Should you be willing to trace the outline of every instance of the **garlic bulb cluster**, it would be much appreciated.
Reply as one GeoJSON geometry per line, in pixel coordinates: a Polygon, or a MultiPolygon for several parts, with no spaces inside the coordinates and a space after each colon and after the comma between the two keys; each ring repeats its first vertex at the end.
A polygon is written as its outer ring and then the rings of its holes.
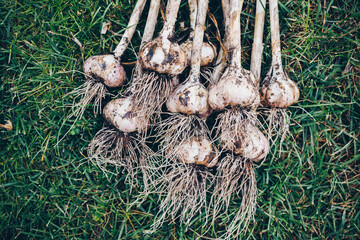
{"type": "MultiPolygon", "coordinates": [[[[169,217],[174,221],[179,218],[187,227],[195,215],[200,214],[204,206],[214,207],[213,216],[214,223],[221,215],[221,211],[228,209],[231,198],[235,193],[243,197],[242,204],[236,213],[228,221],[230,234],[248,226],[255,213],[257,192],[254,164],[265,159],[270,150],[269,135],[265,136],[257,118],[258,114],[257,107],[261,105],[271,109],[279,119],[286,115],[283,110],[298,101],[300,93],[296,83],[289,78],[282,68],[279,36],[276,24],[277,0],[270,0],[273,61],[267,77],[260,83],[261,63],[262,39],[256,39],[254,54],[261,58],[252,60],[252,72],[241,67],[241,33],[240,22],[243,0],[222,0],[225,28],[225,36],[220,57],[216,48],[211,42],[203,42],[209,0],[189,0],[191,27],[192,31],[189,38],[179,46],[175,32],[175,26],[181,0],[168,0],[164,25],[158,36],[152,39],[156,23],[150,21],[156,18],[160,7],[160,0],[151,0],[150,10],[138,56],[138,60],[129,88],[105,105],[103,112],[106,122],[90,143],[88,150],[89,159],[101,166],[112,164],[123,167],[128,171],[130,179],[134,179],[137,170],[141,171],[147,190],[152,189],[165,194],[165,199],[161,201],[159,214],[155,218],[154,227],[159,226],[169,217]],[[220,67],[215,66],[214,77],[206,78],[201,74],[204,66],[212,64],[217,56],[221,62],[220,67]],[[157,140],[150,148],[149,134],[157,140]],[[217,112],[216,119],[207,121],[213,112],[217,112]],[[210,204],[206,203],[210,191],[213,191],[210,204]]],[[[104,99],[106,87],[116,88],[123,85],[126,80],[126,74],[121,64],[121,57],[131,39],[134,27],[124,37],[113,54],[93,56],[86,60],[83,68],[84,72],[95,84],[95,90],[91,92],[91,97],[100,91],[104,99]]],[[[130,22],[136,26],[146,0],[138,0],[130,22]]],[[[263,21],[256,31],[257,38],[263,35],[263,21]]],[[[257,0],[257,8],[264,5],[264,0],[257,0]]],[[[263,14],[256,21],[265,19],[263,14]]],[[[88,97],[84,105],[90,103],[88,97]]]]}

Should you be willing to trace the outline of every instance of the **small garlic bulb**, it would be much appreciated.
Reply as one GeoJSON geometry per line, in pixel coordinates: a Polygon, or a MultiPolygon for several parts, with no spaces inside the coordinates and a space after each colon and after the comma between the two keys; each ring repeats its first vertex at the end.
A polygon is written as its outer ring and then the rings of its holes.
{"type": "Polygon", "coordinates": [[[237,69],[229,67],[218,82],[210,88],[209,93],[209,103],[212,109],[217,110],[224,110],[227,106],[236,107],[234,106],[246,107],[251,106],[257,103],[259,92],[257,88],[254,84],[256,82],[255,78],[251,72],[244,69],[237,69]]]}
{"type": "Polygon", "coordinates": [[[140,113],[135,111],[133,108],[133,101],[131,97],[127,97],[125,98],[121,98],[115,99],[109,102],[104,108],[104,113],[105,119],[115,127],[122,132],[128,133],[137,131],[140,132],[145,131],[149,123],[147,118],[140,113]]]}
{"type": "Polygon", "coordinates": [[[184,141],[180,143],[175,154],[180,161],[184,163],[191,164],[202,165],[211,168],[217,164],[218,160],[218,152],[216,148],[212,144],[207,137],[201,136],[197,137],[193,137],[184,141]]]}
{"type": "Polygon", "coordinates": [[[117,61],[113,55],[99,55],[95,56],[92,56],[85,61],[83,68],[84,73],[89,76],[104,82],[103,83],[107,86],[110,87],[118,87],[122,85],[126,80],[126,73],[124,69],[120,64],[118,60],[117,61]]]}
{"type": "Polygon", "coordinates": [[[145,44],[141,48],[139,52],[139,60],[142,67],[146,69],[150,69],[159,73],[163,73],[168,74],[177,75],[183,72],[187,65],[186,55],[184,52],[176,42],[172,42],[166,38],[165,38],[160,35],[159,37],[145,44]]]}
{"type": "MultiPolygon", "coordinates": [[[[217,55],[215,46],[207,42],[203,42],[201,52],[201,60],[200,65],[202,66],[206,66],[212,63],[217,55]]],[[[187,65],[190,66],[191,62],[191,53],[193,46],[193,42],[189,40],[188,40],[183,43],[180,46],[185,53],[187,57],[187,65]]]]}
{"type": "Polygon", "coordinates": [[[264,135],[257,127],[250,123],[248,123],[243,127],[244,131],[238,133],[234,141],[229,135],[233,135],[235,133],[223,132],[220,135],[220,139],[225,149],[233,152],[251,160],[256,162],[266,157],[269,152],[270,147],[268,139],[264,135]]]}
{"type": "Polygon", "coordinates": [[[208,103],[208,91],[201,83],[197,82],[186,81],[185,83],[179,85],[173,92],[169,97],[166,103],[166,105],[169,111],[175,113],[179,112],[190,115],[191,114],[195,114],[199,115],[203,117],[207,117],[210,113],[210,107],[208,103]]]}
{"type": "Polygon", "coordinates": [[[288,76],[281,68],[274,66],[270,71],[264,81],[261,88],[261,102],[264,106],[274,108],[286,108],[298,101],[300,93],[299,89],[296,83],[288,77],[288,76]]]}

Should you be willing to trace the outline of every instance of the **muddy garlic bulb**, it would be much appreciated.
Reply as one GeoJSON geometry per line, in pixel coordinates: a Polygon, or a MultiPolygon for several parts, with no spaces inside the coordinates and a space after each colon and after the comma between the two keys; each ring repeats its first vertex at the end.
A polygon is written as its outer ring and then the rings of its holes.
{"type": "Polygon", "coordinates": [[[144,69],[149,69],[161,73],[177,75],[181,73],[186,68],[187,64],[186,54],[184,52],[180,47],[178,43],[174,41],[174,30],[178,12],[181,0],[169,0],[166,13],[166,20],[163,28],[159,35],[159,37],[149,42],[144,44],[141,48],[139,52],[139,61],[141,65],[144,69]]]}
{"type": "MultiPolygon", "coordinates": [[[[201,61],[200,65],[202,66],[206,66],[212,63],[216,57],[216,48],[213,44],[206,42],[205,41],[202,45],[201,54],[201,61]]],[[[180,45],[181,48],[185,53],[187,57],[187,65],[190,66],[191,62],[191,51],[193,46],[193,42],[190,40],[188,40],[186,41],[180,45]]]]}
{"type": "Polygon", "coordinates": [[[196,81],[187,81],[184,83],[179,85],[175,90],[169,97],[166,103],[166,105],[169,111],[175,113],[179,112],[190,115],[191,114],[195,114],[199,115],[203,117],[207,117],[210,113],[210,107],[208,103],[208,91],[200,82],[196,81]]]}
{"type": "Polygon", "coordinates": [[[280,33],[279,19],[278,2],[277,0],[269,0],[270,20],[271,37],[272,53],[272,62],[271,67],[267,75],[262,84],[261,91],[261,102],[264,106],[272,108],[286,108],[298,101],[300,93],[298,88],[295,82],[290,79],[283,69],[281,56],[280,33]]]}
{"type": "Polygon", "coordinates": [[[226,46],[230,61],[230,64],[218,82],[211,86],[209,93],[209,103],[212,109],[217,110],[222,110],[229,106],[234,107],[238,106],[243,108],[246,107],[251,107],[257,104],[259,97],[259,92],[257,88],[257,80],[251,72],[242,68],[241,61],[240,16],[243,1],[234,2],[232,6],[228,8],[229,14],[228,19],[226,22],[226,46]]]}
{"type": "Polygon", "coordinates": [[[256,162],[266,157],[269,152],[270,147],[268,139],[264,135],[257,127],[250,123],[249,123],[244,126],[244,131],[238,133],[235,140],[229,141],[228,134],[232,134],[230,133],[222,132],[220,136],[220,140],[226,150],[229,150],[244,157],[256,162]]]}
{"type": "Polygon", "coordinates": [[[271,70],[268,75],[264,80],[261,89],[261,102],[264,106],[272,108],[286,108],[298,101],[300,94],[299,88],[298,88],[296,83],[290,79],[286,73],[278,66],[274,66],[271,70]],[[273,72],[271,75],[271,71],[273,72]]]}
{"type": "Polygon", "coordinates": [[[119,61],[115,59],[114,55],[98,55],[96,56],[92,56],[85,61],[83,68],[84,73],[89,76],[102,82],[109,87],[118,87],[122,85],[126,80],[126,74],[124,68],[121,66],[119,61]]]}
{"type": "Polygon", "coordinates": [[[255,103],[259,96],[259,92],[254,84],[255,78],[251,72],[243,69],[238,69],[228,68],[221,78],[219,82],[212,86],[209,91],[209,103],[212,109],[217,110],[222,110],[229,106],[233,107],[237,106],[246,107],[250,106],[255,103]]]}
{"type": "Polygon", "coordinates": [[[109,102],[104,108],[104,113],[105,119],[115,127],[122,132],[128,133],[137,131],[140,132],[145,131],[149,123],[147,118],[134,110],[133,107],[133,101],[130,96],[125,98],[121,98],[115,99],[109,102]]]}
{"type": "Polygon", "coordinates": [[[212,144],[207,137],[201,136],[197,137],[193,137],[182,142],[178,147],[176,153],[178,160],[184,163],[191,164],[202,165],[206,167],[211,168],[217,164],[218,160],[218,152],[216,148],[214,148],[212,144]]]}

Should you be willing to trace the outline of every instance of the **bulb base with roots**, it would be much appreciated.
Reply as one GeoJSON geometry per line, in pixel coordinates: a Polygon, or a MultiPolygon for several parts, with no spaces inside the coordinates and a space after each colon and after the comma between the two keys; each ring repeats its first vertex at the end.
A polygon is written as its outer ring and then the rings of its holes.
{"type": "Polygon", "coordinates": [[[255,174],[252,161],[232,154],[227,154],[219,163],[217,169],[216,181],[214,185],[214,189],[211,200],[211,206],[213,210],[213,223],[218,219],[226,218],[227,227],[227,231],[224,237],[226,239],[231,239],[247,231],[249,224],[253,221],[256,210],[256,202],[258,190],[257,190],[255,174]],[[241,200],[241,204],[239,208],[232,218],[228,218],[223,213],[227,213],[232,197],[239,196],[241,200]]]}
{"type": "Polygon", "coordinates": [[[127,91],[131,94],[134,100],[133,103],[135,109],[136,109],[144,115],[149,117],[152,122],[156,122],[160,119],[161,109],[162,106],[178,84],[178,80],[177,76],[159,74],[155,72],[151,71],[145,71],[139,76],[134,77],[127,91]]]}
{"type": "Polygon", "coordinates": [[[75,116],[77,120],[82,117],[86,109],[91,102],[93,102],[93,109],[95,117],[101,110],[102,99],[104,99],[108,91],[105,85],[101,82],[94,80],[87,80],[86,82],[74,90],[70,94],[74,96],[74,102],[72,106],[72,113],[70,117],[75,116]],[[80,98],[79,102],[76,100],[80,98]]]}
{"type": "Polygon", "coordinates": [[[174,221],[179,220],[186,228],[190,225],[193,218],[197,215],[201,215],[204,210],[205,212],[207,203],[206,199],[208,190],[214,178],[212,173],[210,173],[206,167],[193,164],[189,165],[184,163],[174,162],[169,167],[169,169],[163,177],[159,179],[157,185],[165,194],[165,199],[161,200],[158,214],[155,218],[153,229],[155,230],[161,227],[164,222],[168,220],[174,221]]]}
{"type": "Polygon", "coordinates": [[[136,186],[136,181],[139,172],[142,173],[142,177],[144,184],[144,193],[148,194],[153,187],[155,176],[159,174],[157,166],[158,159],[157,156],[150,147],[148,147],[143,138],[137,136],[137,133],[123,133],[111,126],[105,126],[100,130],[99,130],[89,144],[87,151],[89,160],[95,164],[108,176],[108,174],[119,174],[122,167],[127,171],[126,183],[127,181],[131,187],[136,186]]]}
{"type": "Polygon", "coordinates": [[[267,120],[266,120],[268,124],[268,128],[267,132],[268,138],[272,142],[276,142],[280,137],[280,142],[282,143],[289,134],[291,132],[289,131],[290,121],[289,110],[286,108],[272,108],[265,112],[265,113],[267,120]]]}
{"type": "Polygon", "coordinates": [[[209,131],[204,120],[195,115],[185,116],[181,114],[171,114],[170,117],[164,120],[157,129],[160,143],[160,150],[163,156],[163,165],[168,169],[163,177],[159,179],[158,187],[160,185],[161,192],[165,192],[165,199],[161,201],[160,210],[153,226],[155,229],[160,227],[169,217],[173,222],[179,219],[181,223],[187,227],[189,226],[193,217],[201,213],[207,204],[206,197],[208,190],[211,186],[214,179],[212,174],[209,168],[214,167],[218,160],[218,152],[208,135],[209,131]]]}

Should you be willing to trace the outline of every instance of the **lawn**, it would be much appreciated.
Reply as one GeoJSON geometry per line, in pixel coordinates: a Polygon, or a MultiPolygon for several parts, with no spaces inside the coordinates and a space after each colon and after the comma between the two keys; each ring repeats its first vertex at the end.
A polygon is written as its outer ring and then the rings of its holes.
{"type": "MultiPolygon", "coordinates": [[[[90,140],[103,125],[102,115],[95,117],[90,107],[78,122],[67,118],[71,112],[72,96],[68,94],[83,83],[82,66],[85,59],[94,54],[107,53],[114,50],[127,23],[135,0],[0,0],[0,125],[9,120],[13,125],[11,132],[0,128],[0,237],[4,239],[192,239],[204,234],[204,239],[219,237],[224,230],[223,224],[218,221],[210,232],[204,233],[204,216],[198,216],[187,231],[178,222],[165,224],[156,232],[149,231],[157,211],[158,202],[157,195],[151,196],[140,206],[129,206],[141,185],[141,180],[132,190],[125,182],[125,174],[121,173],[107,178],[98,167],[87,160],[86,148],[90,140]],[[100,34],[101,26],[103,21],[111,21],[113,33],[100,34]],[[75,42],[74,38],[81,42],[82,48],[75,42]],[[64,135],[74,123],[71,131],[64,135]]],[[[275,144],[265,161],[256,170],[259,193],[256,217],[245,237],[252,239],[360,239],[360,233],[360,93],[359,89],[360,79],[360,5],[358,1],[344,0],[293,1],[287,0],[279,4],[283,62],[291,78],[296,81],[301,91],[300,101],[290,108],[292,119],[291,134],[281,145],[275,144]]],[[[243,67],[249,68],[255,10],[254,1],[245,1],[242,23],[243,67]]],[[[123,59],[129,78],[138,50],[146,18],[143,17],[132,42],[123,59]]],[[[271,62],[269,23],[268,15],[265,27],[263,66],[262,75],[266,74],[271,62]]],[[[217,19],[222,34],[222,16],[220,0],[210,0],[210,11],[217,19]]],[[[209,38],[216,43],[216,26],[209,18],[207,22],[209,38]]],[[[183,0],[179,20],[188,24],[187,3],[183,0]]],[[[239,205],[240,199],[234,198],[228,212],[235,211],[239,205]]],[[[158,31],[164,20],[159,16],[158,31]]],[[[117,88],[113,94],[123,91],[117,88]]]]}

